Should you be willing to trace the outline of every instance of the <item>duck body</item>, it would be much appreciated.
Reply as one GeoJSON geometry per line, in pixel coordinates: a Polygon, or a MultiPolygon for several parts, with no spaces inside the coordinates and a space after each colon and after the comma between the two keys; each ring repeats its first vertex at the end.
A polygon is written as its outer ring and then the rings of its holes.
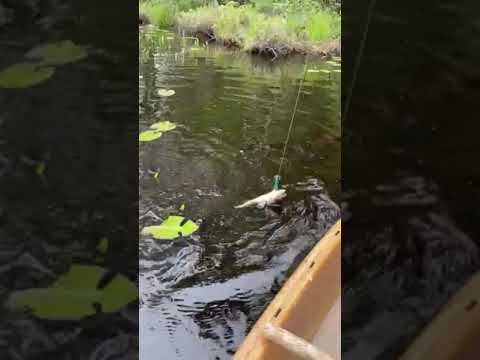
{"type": "Polygon", "coordinates": [[[247,207],[256,206],[259,208],[265,208],[266,206],[270,206],[275,204],[284,199],[287,195],[285,189],[281,189],[277,190],[273,190],[270,192],[259,196],[253,199],[247,201],[240,205],[235,206],[235,208],[243,208],[247,207]]]}

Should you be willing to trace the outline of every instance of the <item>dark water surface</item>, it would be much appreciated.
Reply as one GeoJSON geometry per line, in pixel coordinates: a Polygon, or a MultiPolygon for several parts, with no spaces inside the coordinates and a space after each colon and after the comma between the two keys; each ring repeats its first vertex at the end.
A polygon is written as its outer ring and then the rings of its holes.
{"type": "MultiPolygon", "coordinates": [[[[123,274],[135,284],[138,271],[137,219],[134,215],[137,211],[137,93],[136,18],[125,19],[91,2],[46,0],[42,1],[14,2],[0,1],[1,10],[8,9],[9,21],[0,28],[0,69],[25,60],[23,55],[34,46],[68,40],[88,48],[88,57],[82,61],[56,66],[54,75],[46,81],[28,88],[14,89],[0,89],[0,280],[0,359],[101,359],[135,355],[138,344],[137,302],[133,301],[118,312],[106,314],[92,304],[92,315],[81,319],[51,320],[54,316],[39,319],[27,311],[7,309],[4,302],[12,292],[29,288],[48,287],[73,264],[92,265],[123,274]],[[109,240],[108,250],[102,255],[95,248],[102,236],[109,240]],[[97,25],[105,28],[100,34],[97,25]],[[37,171],[41,163],[44,171],[37,171]],[[110,21],[116,25],[106,25],[110,21]]],[[[62,310],[76,311],[76,301],[64,301],[62,310]]],[[[129,6],[117,4],[120,14],[134,13],[129,6]]],[[[88,275],[80,284],[72,282],[70,286],[83,289],[83,281],[88,282],[88,275]]],[[[49,304],[40,297],[31,299],[32,303],[49,304]]],[[[116,297],[121,302],[122,292],[116,297]]],[[[53,305],[50,313],[56,312],[53,305]]]]}
{"type": "MultiPolygon", "coordinates": [[[[340,144],[340,73],[311,72],[307,74],[283,175],[284,183],[289,189],[289,203],[281,216],[256,209],[233,210],[234,205],[271,190],[273,176],[277,171],[284,141],[303,70],[302,59],[291,59],[287,62],[272,62],[213,47],[206,49],[192,40],[176,38],[171,34],[146,30],[140,33],[140,131],[160,120],[177,123],[177,128],[153,142],[140,144],[139,167],[140,195],[140,227],[159,223],[170,214],[183,215],[200,224],[200,230],[191,237],[172,241],[159,241],[146,236],[140,237],[140,357],[144,360],[163,358],[168,359],[228,359],[241,342],[249,328],[278,289],[286,274],[314,244],[339,215],[337,207],[327,198],[308,196],[326,190],[334,198],[339,194],[340,144]],[[169,98],[156,95],[160,88],[173,89],[177,93],[169,98]],[[183,203],[186,211],[179,211],[183,203]]],[[[317,69],[334,68],[313,60],[308,68],[317,69]]]]}
{"type": "Polygon", "coordinates": [[[464,1],[455,4],[444,1],[426,4],[408,0],[401,3],[364,1],[342,3],[343,88],[346,95],[352,82],[354,65],[365,26],[367,10],[374,3],[367,41],[358,70],[350,109],[342,124],[342,185],[345,213],[342,220],[342,359],[350,360],[393,359],[398,358],[446,303],[472,274],[480,270],[479,191],[480,178],[477,109],[479,101],[478,42],[473,40],[478,37],[478,2],[464,1]],[[476,6],[474,11],[466,4],[476,6]]]}

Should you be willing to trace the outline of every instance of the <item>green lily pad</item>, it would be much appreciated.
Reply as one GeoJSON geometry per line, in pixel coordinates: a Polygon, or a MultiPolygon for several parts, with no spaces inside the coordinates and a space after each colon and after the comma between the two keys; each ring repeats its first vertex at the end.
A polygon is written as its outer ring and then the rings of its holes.
{"type": "Polygon", "coordinates": [[[337,62],[333,61],[327,61],[324,63],[332,66],[340,66],[341,64],[337,62]]]}
{"type": "Polygon", "coordinates": [[[172,130],[176,128],[176,124],[173,123],[168,121],[161,121],[163,122],[158,122],[151,125],[150,128],[152,130],[164,132],[172,130]]]}
{"type": "Polygon", "coordinates": [[[149,130],[144,131],[139,134],[139,141],[143,142],[147,142],[155,140],[162,136],[163,132],[166,132],[172,130],[176,128],[176,124],[172,123],[168,121],[160,121],[162,122],[158,122],[151,125],[149,130]]]}
{"type": "Polygon", "coordinates": [[[142,235],[152,235],[155,239],[165,240],[174,239],[181,236],[187,236],[193,233],[198,230],[198,226],[192,221],[180,216],[170,216],[160,225],[145,227],[142,231],[142,235]]]}
{"type": "Polygon", "coordinates": [[[36,165],[35,170],[36,174],[40,177],[43,177],[45,173],[46,164],[43,162],[41,162],[36,165]]]}
{"type": "Polygon", "coordinates": [[[169,97],[174,95],[175,93],[175,91],[173,90],[165,89],[162,89],[158,90],[158,95],[162,97],[169,97]]]}
{"type": "Polygon", "coordinates": [[[147,130],[142,132],[139,134],[139,141],[142,142],[147,142],[155,140],[161,137],[163,133],[161,131],[151,130],[147,130]]]}
{"type": "Polygon", "coordinates": [[[54,68],[50,67],[40,67],[36,64],[30,63],[19,63],[6,68],[0,72],[0,88],[24,88],[33,86],[41,83],[49,79],[55,72],[54,68]]]}
{"type": "Polygon", "coordinates": [[[108,239],[105,237],[101,239],[100,240],[96,248],[96,249],[99,253],[104,254],[107,252],[109,243],[108,239]]]}
{"type": "Polygon", "coordinates": [[[68,40],[55,43],[37,46],[26,53],[25,57],[31,59],[38,59],[47,64],[52,65],[60,65],[79,61],[85,59],[88,55],[86,48],[81,46],[76,45],[71,41],[68,40]]]}
{"type": "Polygon", "coordinates": [[[37,318],[53,320],[79,320],[87,316],[95,315],[96,311],[94,304],[100,304],[103,313],[111,313],[119,310],[126,305],[138,298],[138,290],[135,284],[122,275],[116,275],[103,289],[98,289],[97,285],[107,271],[101,267],[82,265],[72,265],[67,273],[61,275],[55,283],[49,288],[35,288],[18,291],[11,294],[6,303],[7,307],[14,309],[20,309],[29,308],[37,318]]]}
{"type": "Polygon", "coordinates": [[[148,170],[148,174],[149,173],[154,176],[152,177],[156,180],[158,180],[159,176],[159,171],[148,170]]]}
{"type": "Polygon", "coordinates": [[[321,70],[314,69],[310,69],[306,72],[311,73],[319,73],[320,71],[321,70]]]}

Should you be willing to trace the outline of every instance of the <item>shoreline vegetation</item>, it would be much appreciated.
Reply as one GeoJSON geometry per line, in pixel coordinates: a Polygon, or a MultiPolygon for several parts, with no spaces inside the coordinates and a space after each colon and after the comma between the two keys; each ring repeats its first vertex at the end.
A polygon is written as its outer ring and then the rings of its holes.
{"type": "Polygon", "coordinates": [[[238,48],[253,54],[260,54],[274,59],[293,54],[298,54],[318,56],[340,56],[340,18],[339,1],[335,0],[253,0],[241,3],[231,1],[224,4],[195,0],[145,0],[139,2],[139,25],[145,25],[150,24],[162,29],[171,29],[185,36],[194,36],[209,43],[215,42],[230,48],[238,48]]]}

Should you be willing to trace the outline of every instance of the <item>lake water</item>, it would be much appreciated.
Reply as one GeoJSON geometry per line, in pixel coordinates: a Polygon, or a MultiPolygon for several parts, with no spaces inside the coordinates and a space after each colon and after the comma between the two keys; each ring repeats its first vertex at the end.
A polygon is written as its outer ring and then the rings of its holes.
{"type": "Polygon", "coordinates": [[[278,169],[283,147],[300,82],[304,74],[304,58],[273,62],[236,51],[198,44],[194,39],[179,38],[170,33],[144,29],[140,34],[140,66],[139,75],[140,97],[140,131],[159,121],[171,121],[178,127],[152,142],[139,143],[140,227],[161,223],[168,215],[182,215],[198,223],[201,229],[189,237],[171,241],[155,240],[148,236],[140,236],[140,355],[143,360],[158,359],[159,354],[168,359],[228,359],[244,338],[249,328],[278,289],[288,272],[315,243],[315,232],[301,223],[303,204],[309,190],[325,189],[334,200],[340,192],[340,74],[338,65],[310,59],[290,141],[282,174],[282,182],[288,189],[288,203],[281,216],[258,209],[234,209],[235,205],[270,190],[278,169]],[[162,97],[157,94],[160,89],[175,90],[174,96],[162,97]]]}

